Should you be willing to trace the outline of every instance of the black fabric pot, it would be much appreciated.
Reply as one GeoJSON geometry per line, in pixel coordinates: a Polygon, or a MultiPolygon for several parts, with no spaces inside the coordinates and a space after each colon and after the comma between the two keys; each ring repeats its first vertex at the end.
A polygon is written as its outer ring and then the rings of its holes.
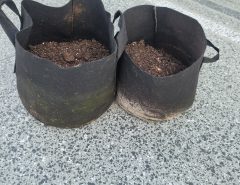
{"type": "Polygon", "coordinates": [[[14,3],[10,0],[0,0],[1,6],[5,4],[10,8],[20,17],[21,23],[21,30],[19,31],[11,22],[1,10],[0,13],[0,22],[5,31],[16,48],[16,66],[17,86],[20,98],[26,109],[36,118],[45,124],[60,127],[78,127],[97,118],[108,109],[115,97],[117,54],[117,47],[113,33],[113,25],[110,19],[110,14],[106,12],[102,3],[100,0],[73,0],[63,7],[57,8],[45,6],[33,1],[27,0],[22,0],[22,11],[20,16],[14,3]],[[34,55],[28,51],[28,45],[45,41],[49,41],[76,38],[74,37],[85,39],[96,39],[107,47],[110,51],[110,55],[100,60],[82,64],[81,66],[73,67],[64,69],[47,60],[34,55]]]}
{"type": "Polygon", "coordinates": [[[125,51],[119,62],[118,78],[117,83],[117,101],[121,107],[130,113],[138,117],[152,120],[167,119],[173,117],[177,114],[186,110],[192,106],[195,97],[199,74],[203,62],[214,62],[219,59],[219,49],[214,46],[211,42],[206,39],[204,32],[200,24],[194,19],[183,14],[168,8],[144,5],[132,8],[123,13],[119,12],[115,13],[115,20],[120,16],[119,24],[120,30],[117,37],[117,41],[119,45],[119,50],[124,50],[126,44],[143,39],[143,40],[156,48],[165,48],[166,50],[188,66],[185,70],[174,75],[163,77],[155,77],[145,72],[134,64],[125,51]],[[213,59],[204,58],[205,50],[207,45],[213,47],[218,53],[213,59]]]}

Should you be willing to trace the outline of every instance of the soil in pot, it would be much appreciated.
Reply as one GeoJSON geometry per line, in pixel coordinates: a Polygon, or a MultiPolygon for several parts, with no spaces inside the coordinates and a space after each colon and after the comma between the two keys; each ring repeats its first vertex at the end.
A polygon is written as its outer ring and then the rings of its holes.
{"type": "Polygon", "coordinates": [[[75,66],[77,66],[83,63],[88,62],[94,61],[105,57],[109,55],[109,51],[100,43],[95,40],[85,40],[80,39],[76,40],[59,42],[52,41],[48,42],[43,42],[39,44],[35,45],[30,45],[29,48],[30,52],[38,56],[49,60],[60,66],[65,68],[75,66]]]}
{"type": "Polygon", "coordinates": [[[149,45],[145,44],[144,40],[140,40],[142,41],[132,43],[127,45],[126,51],[127,53],[135,64],[136,65],[144,71],[152,75],[161,77],[170,75],[175,74],[185,69],[187,66],[184,65],[178,60],[167,52],[166,50],[162,49],[156,49],[153,47],[149,45]]]}

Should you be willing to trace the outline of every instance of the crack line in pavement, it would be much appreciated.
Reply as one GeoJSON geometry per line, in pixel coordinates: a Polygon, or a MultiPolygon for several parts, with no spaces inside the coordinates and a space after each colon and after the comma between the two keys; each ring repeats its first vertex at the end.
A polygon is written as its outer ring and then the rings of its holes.
{"type": "Polygon", "coordinates": [[[208,7],[215,10],[225,14],[229,16],[233,17],[240,20],[240,12],[234,10],[223,6],[208,0],[192,0],[197,2],[198,2],[198,3],[208,7]]]}

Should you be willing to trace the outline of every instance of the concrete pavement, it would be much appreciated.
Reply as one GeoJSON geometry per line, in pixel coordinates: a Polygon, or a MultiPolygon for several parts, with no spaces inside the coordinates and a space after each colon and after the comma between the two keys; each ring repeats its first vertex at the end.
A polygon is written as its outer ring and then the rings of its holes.
{"type": "MultiPolygon", "coordinates": [[[[203,65],[200,76],[196,100],[193,107],[177,119],[156,124],[140,120],[127,114],[115,104],[102,116],[97,120],[81,129],[65,130],[45,126],[30,116],[21,103],[16,88],[16,78],[13,72],[15,56],[14,48],[0,27],[0,184],[9,185],[14,184],[54,184],[58,185],[65,184],[86,184],[91,185],[96,184],[147,184],[151,185],[166,184],[186,185],[197,184],[240,184],[240,65],[239,61],[240,55],[240,19],[238,18],[240,10],[240,4],[238,0],[225,1],[209,0],[136,0],[126,1],[104,0],[105,8],[112,13],[119,9],[123,11],[130,7],[141,4],[151,4],[159,6],[166,6],[177,10],[195,18],[202,24],[208,38],[221,49],[221,60],[217,63],[203,65]]],[[[53,6],[60,6],[68,2],[63,0],[54,0],[50,2],[46,0],[38,1],[53,6]]],[[[18,18],[5,8],[14,22],[19,25],[18,18]]],[[[211,50],[207,50],[206,56],[210,56],[215,53],[211,50]]],[[[19,7],[21,0],[14,0],[19,7]]]]}

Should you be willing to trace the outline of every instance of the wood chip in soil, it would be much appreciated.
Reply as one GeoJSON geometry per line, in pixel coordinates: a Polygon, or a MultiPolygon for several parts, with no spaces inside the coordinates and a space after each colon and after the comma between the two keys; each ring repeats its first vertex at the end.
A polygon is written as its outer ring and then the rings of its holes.
{"type": "Polygon", "coordinates": [[[185,65],[181,64],[181,62],[168,53],[163,49],[156,49],[153,47],[149,45],[145,44],[144,40],[140,40],[142,41],[132,43],[127,45],[126,51],[127,53],[135,64],[144,71],[154,76],[162,77],[172,75],[177,73],[185,69],[186,67],[185,65]]]}
{"type": "Polygon", "coordinates": [[[52,41],[48,42],[43,42],[39,44],[35,45],[31,45],[29,46],[30,52],[31,52],[36,55],[45,59],[47,59],[53,62],[59,66],[66,68],[69,67],[77,66],[83,63],[88,62],[89,62],[101,59],[109,55],[109,51],[100,43],[93,39],[94,40],[86,40],[78,39],[78,40],[59,42],[52,41]]]}

